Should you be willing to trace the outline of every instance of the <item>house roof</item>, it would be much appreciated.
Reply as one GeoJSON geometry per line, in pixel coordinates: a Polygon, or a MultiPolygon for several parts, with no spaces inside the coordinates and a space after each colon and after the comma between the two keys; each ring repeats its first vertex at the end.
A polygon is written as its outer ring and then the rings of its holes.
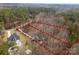
{"type": "Polygon", "coordinates": [[[14,33],[7,39],[11,41],[15,41],[20,39],[18,35],[15,33],[14,33]]]}

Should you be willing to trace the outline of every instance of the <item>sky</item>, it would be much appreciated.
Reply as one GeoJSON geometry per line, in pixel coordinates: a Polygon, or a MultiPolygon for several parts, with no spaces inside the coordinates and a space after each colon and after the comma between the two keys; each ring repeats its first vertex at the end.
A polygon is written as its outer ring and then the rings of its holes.
{"type": "Polygon", "coordinates": [[[38,3],[51,4],[79,4],[79,0],[0,0],[0,3],[38,3]]]}

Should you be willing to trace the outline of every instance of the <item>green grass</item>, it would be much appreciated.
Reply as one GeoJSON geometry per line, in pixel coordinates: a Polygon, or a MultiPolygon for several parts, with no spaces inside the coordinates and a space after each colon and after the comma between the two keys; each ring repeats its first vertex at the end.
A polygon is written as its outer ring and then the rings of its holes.
{"type": "Polygon", "coordinates": [[[78,32],[70,35],[69,34],[69,39],[71,43],[72,43],[76,42],[79,38],[79,33],[78,32]]]}

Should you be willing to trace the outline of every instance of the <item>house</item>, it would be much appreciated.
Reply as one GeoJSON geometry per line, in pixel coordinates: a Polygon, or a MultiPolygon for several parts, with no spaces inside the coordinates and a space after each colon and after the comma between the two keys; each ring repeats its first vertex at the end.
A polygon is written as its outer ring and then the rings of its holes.
{"type": "Polygon", "coordinates": [[[14,33],[10,35],[11,36],[7,38],[9,39],[7,40],[12,41],[20,40],[19,36],[15,33],[14,33]]]}
{"type": "Polygon", "coordinates": [[[15,33],[13,33],[13,35],[12,33],[8,39],[8,41],[15,41],[17,46],[19,46],[19,48],[22,44],[21,40],[20,42],[20,37],[15,33]]]}

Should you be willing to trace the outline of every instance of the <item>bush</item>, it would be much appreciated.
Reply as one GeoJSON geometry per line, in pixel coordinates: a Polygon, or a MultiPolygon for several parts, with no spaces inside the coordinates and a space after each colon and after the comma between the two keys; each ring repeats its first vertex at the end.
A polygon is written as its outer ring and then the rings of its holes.
{"type": "Polygon", "coordinates": [[[8,53],[8,49],[9,47],[7,42],[4,42],[4,43],[0,45],[0,55],[7,55],[8,53]]]}

